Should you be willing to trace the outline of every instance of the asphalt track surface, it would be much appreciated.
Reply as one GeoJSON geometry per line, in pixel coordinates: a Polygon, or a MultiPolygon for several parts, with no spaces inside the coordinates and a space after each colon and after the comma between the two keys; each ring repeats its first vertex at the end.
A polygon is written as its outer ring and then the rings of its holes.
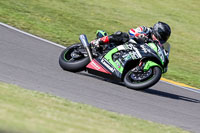
{"type": "Polygon", "coordinates": [[[45,92],[68,99],[69,100],[76,102],[92,105],[96,107],[111,111],[129,115],[140,118],[168,125],[173,125],[189,131],[199,133],[200,131],[200,93],[190,91],[164,82],[160,82],[151,88],[144,91],[137,91],[126,88],[121,84],[117,84],[95,76],[88,74],[84,72],[80,73],[75,73],[64,71],[59,67],[58,60],[60,54],[63,48],[51,44],[15,31],[4,26],[0,25],[0,81],[8,83],[15,84],[24,88],[45,92]]]}

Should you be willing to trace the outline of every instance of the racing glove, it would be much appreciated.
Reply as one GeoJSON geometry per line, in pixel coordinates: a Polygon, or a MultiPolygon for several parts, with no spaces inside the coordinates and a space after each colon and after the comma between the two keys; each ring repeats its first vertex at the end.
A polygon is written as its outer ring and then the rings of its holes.
{"type": "Polygon", "coordinates": [[[95,47],[99,47],[101,45],[109,43],[109,39],[108,36],[104,36],[104,37],[91,41],[91,44],[95,46],[95,47]]]}

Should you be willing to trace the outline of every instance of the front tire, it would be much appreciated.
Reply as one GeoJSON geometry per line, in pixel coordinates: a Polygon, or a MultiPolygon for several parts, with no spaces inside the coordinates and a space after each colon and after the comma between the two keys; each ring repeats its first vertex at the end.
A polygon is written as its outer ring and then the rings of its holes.
{"type": "Polygon", "coordinates": [[[80,52],[79,54],[75,53],[72,52],[78,51],[80,50],[85,51],[85,50],[82,46],[82,44],[73,44],[72,46],[68,47],[64,50],[62,52],[59,58],[59,64],[62,69],[68,71],[74,72],[78,72],[84,70],[86,66],[90,61],[89,57],[87,56],[83,56],[85,55],[80,52]],[[77,55],[73,56],[74,54],[78,54],[77,55]]]}
{"type": "Polygon", "coordinates": [[[143,90],[148,88],[154,85],[160,80],[162,73],[161,69],[158,67],[154,67],[149,69],[153,70],[152,71],[152,74],[146,79],[142,81],[134,81],[132,77],[131,78],[131,74],[133,74],[133,72],[134,71],[130,70],[125,74],[124,78],[124,82],[126,86],[132,89],[137,90],[143,90]]]}

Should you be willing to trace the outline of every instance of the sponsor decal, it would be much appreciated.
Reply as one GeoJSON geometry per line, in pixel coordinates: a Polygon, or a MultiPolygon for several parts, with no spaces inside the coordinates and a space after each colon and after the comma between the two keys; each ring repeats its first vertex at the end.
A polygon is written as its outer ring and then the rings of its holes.
{"type": "Polygon", "coordinates": [[[128,44],[128,42],[126,45],[126,49],[134,50],[133,49],[134,46],[132,44],[128,44]]]}
{"type": "MultiPolygon", "coordinates": [[[[123,66],[124,66],[124,62],[120,59],[118,59],[119,63],[123,66]]],[[[130,58],[131,58],[131,57],[130,56],[130,58]]],[[[125,59],[125,61],[126,61],[126,60],[125,59]]]]}
{"type": "Polygon", "coordinates": [[[87,68],[99,71],[104,73],[112,75],[111,74],[111,73],[101,65],[98,61],[94,59],[95,60],[93,60],[85,67],[87,68]]]}
{"type": "Polygon", "coordinates": [[[101,68],[93,61],[92,60],[91,65],[97,70],[99,70],[101,68]]]}
{"type": "Polygon", "coordinates": [[[164,54],[160,47],[158,45],[158,54],[162,61],[163,63],[165,61],[164,54]]]}
{"type": "Polygon", "coordinates": [[[133,58],[131,59],[137,59],[141,58],[141,55],[138,55],[135,51],[131,51],[130,53],[129,51],[129,55],[133,58]]]}
{"type": "MultiPolygon", "coordinates": [[[[137,57],[136,58],[137,59],[142,57],[140,53],[137,48],[136,48],[131,44],[127,44],[127,49],[133,50],[132,51],[128,53],[131,54],[132,57],[137,57]]],[[[132,58],[134,59],[136,59],[134,58],[132,58]]]]}
{"type": "Polygon", "coordinates": [[[121,50],[125,50],[124,46],[122,45],[121,45],[116,48],[120,51],[121,50]]]}
{"type": "Polygon", "coordinates": [[[116,63],[114,64],[116,64],[118,68],[121,68],[121,66],[118,60],[114,62],[116,63]]]}
{"type": "Polygon", "coordinates": [[[144,52],[144,53],[148,53],[149,51],[146,47],[145,45],[140,45],[140,46],[144,52]]]}
{"type": "Polygon", "coordinates": [[[122,56],[124,59],[126,61],[130,59],[131,59],[131,55],[130,54],[126,54],[122,56]]]}
{"type": "Polygon", "coordinates": [[[104,65],[112,72],[116,71],[115,70],[108,61],[103,58],[101,61],[103,65],[104,65]]]}

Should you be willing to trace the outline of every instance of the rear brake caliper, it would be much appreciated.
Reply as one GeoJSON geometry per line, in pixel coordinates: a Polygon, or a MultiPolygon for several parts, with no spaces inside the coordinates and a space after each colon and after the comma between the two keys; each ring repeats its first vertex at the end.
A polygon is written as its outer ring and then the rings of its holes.
{"type": "Polygon", "coordinates": [[[79,50],[75,49],[74,50],[71,54],[70,54],[73,59],[77,59],[82,57],[83,55],[79,50]]]}

